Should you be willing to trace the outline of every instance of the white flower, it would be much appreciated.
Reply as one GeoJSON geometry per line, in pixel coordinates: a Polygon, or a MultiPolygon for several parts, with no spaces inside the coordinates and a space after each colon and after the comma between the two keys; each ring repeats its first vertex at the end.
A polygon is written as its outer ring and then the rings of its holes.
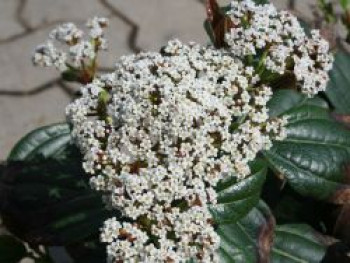
{"type": "Polygon", "coordinates": [[[55,66],[59,71],[65,71],[67,68],[66,64],[67,58],[65,53],[58,50],[54,47],[51,41],[47,41],[47,43],[38,46],[35,50],[32,59],[34,65],[45,67],[55,66]]]}
{"type": "Polygon", "coordinates": [[[104,36],[104,30],[108,25],[108,19],[96,17],[88,21],[87,25],[90,29],[90,39],[86,40],[83,39],[83,31],[77,28],[75,24],[71,23],[65,23],[52,30],[50,34],[50,39],[47,43],[40,45],[36,48],[32,58],[34,65],[45,67],[55,66],[59,71],[63,72],[70,68],[82,69],[86,70],[86,66],[94,65],[93,61],[96,59],[97,52],[100,50],[105,50],[107,47],[107,42],[104,36]],[[60,50],[59,50],[53,45],[55,40],[61,43],[69,45],[65,52],[60,50]]]}
{"type": "Polygon", "coordinates": [[[107,251],[111,260],[122,260],[126,262],[163,262],[170,260],[178,263],[195,257],[202,262],[218,262],[216,254],[220,241],[214,230],[207,204],[215,204],[217,196],[214,189],[218,181],[234,174],[241,179],[251,174],[248,163],[255,158],[258,152],[271,146],[271,140],[285,138],[285,122],[279,119],[269,120],[266,104],[272,95],[271,88],[257,83],[257,77],[252,67],[244,68],[243,64],[222,50],[202,47],[193,43],[186,45],[176,40],[171,42],[159,53],[144,53],[122,57],[117,64],[115,72],[101,77],[83,88],[82,96],[67,107],[67,116],[73,126],[72,135],[84,155],[84,170],[92,175],[91,184],[96,190],[104,191],[109,205],[119,210],[134,223],[130,225],[117,221],[107,221],[101,236],[102,241],[109,244],[107,251]]]}
{"type": "Polygon", "coordinates": [[[70,56],[72,59],[72,64],[76,67],[81,67],[83,62],[87,60],[93,60],[96,55],[94,47],[90,42],[86,41],[82,41],[73,46],[70,47],[69,52],[70,56]]]}
{"type": "Polygon", "coordinates": [[[277,11],[275,7],[271,4],[260,5],[255,3],[251,0],[232,1],[230,9],[227,13],[235,25],[230,32],[226,34],[226,41],[232,54],[238,57],[253,56],[263,53],[267,57],[261,58],[266,69],[272,72],[282,75],[288,72],[293,72],[297,80],[297,87],[304,93],[311,96],[325,90],[329,78],[327,73],[332,67],[333,57],[329,52],[329,43],[320,37],[319,31],[313,30],[310,37],[306,34],[295,16],[285,11],[277,11]]]}
{"type": "Polygon", "coordinates": [[[71,45],[75,44],[75,43],[80,41],[80,40],[83,36],[83,31],[77,28],[75,24],[71,23],[66,23],[59,26],[53,30],[51,31],[50,36],[51,39],[55,40],[71,45]]]}

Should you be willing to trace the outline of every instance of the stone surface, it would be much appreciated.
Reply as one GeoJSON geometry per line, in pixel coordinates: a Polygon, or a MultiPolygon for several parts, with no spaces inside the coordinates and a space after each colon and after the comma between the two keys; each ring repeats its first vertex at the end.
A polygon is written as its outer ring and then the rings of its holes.
{"type": "Polygon", "coordinates": [[[111,4],[135,23],[138,24],[140,28],[137,42],[142,49],[158,51],[160,47],[166,44],[169,39],[178,38],[185,42],[194,41],[201,43],[205,43],[207,40],[206,34],[202,25],[205,18],[205,10],[204,6],[200,1],[180,0],[149,0],[145,1],[133,0],[108,0],[111,4]]]}
{"type": "Polygon", "coordinates": [[[308,21],[312,21],[314,17],[314,13],[317,8],[317,0],[310,0],[306,1],[296,1],[295,6],[297,16],[298,15],[302,17],[308,21]]]}
{"type": "Polygon", "coordinates": [[[31,0],[27,0],[23,13],[23,18],[27,21],[29,25],[33,27],[37,27],[43,24],[47,23],[51,23],[57,21],[63,21],[82,22],[89,18],[97,15],[100,16],[107,16],[111,12],[105,8],[96,0],[31,0]]]}
{"type": "Polygon", "coordinates": [[[24,31],[24,30],[20,24],[16,19],[16,10],[18,6],[18,2],[14,0],[0,0],[0,41],[8,38],[20,33],[24,31]]]}
{"type": "Polygon", "coordinates": [[[129,54],[134,52],[129,48],[128,42],[128,38],[132,30],[130,26],[126,26],[120,19],[114,17],[110,19],[110,23],[109,27],[106,31],[106,37],[108,40],[108,50],[100,53],[99,58],[99,64],[103,67],[108,67],[113,68],[117,60],[120,56],[129,54]]]}
{"type": "Polygon", "coordinates": [[[64,114],[65,106],[69,103],[70,99],[59,87],[54,87],[34,96],[26,97],[20,97],[11,99],[6,96],[0,96],[0,120],[1,124],[0,135],[0,160],[4,160],[7,156],[14,144],[27,133],[36,128],[45,125],[64,121],[64,114]]]}
{"type": "Polygon", "coordinates": [[[271,2],[275,3],[274,4],[279,10],[283,9],[284,10],[288,9],[288,7],[290,0],[272,0],[271,2]]]}
{"type": "Polygon", "coordinates": [[[14,91],[21,90],[29,90],[37,86],[41,85],[55,77],[57,77],[57,72],[52,69],[44,69],[33,67],[31,60],[31,56],[35,47],[46,40],[48,34],[53,27],[49,27],[44,29],[43,29],[24,36],[12,42],[8,42],[0,45],[0,90],[14,91]]]}

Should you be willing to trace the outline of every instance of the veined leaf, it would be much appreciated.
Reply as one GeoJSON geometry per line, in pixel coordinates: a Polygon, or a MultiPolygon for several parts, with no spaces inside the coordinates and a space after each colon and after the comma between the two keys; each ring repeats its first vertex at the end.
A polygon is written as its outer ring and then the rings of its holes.
{"type": "Polygon", "coordinates": [[[321,262],[325,255],[326,254],[327,246],[322,243],[319,239],[319,234],[309,226],[296,224],[295,225],[291,224],[292,225],[287,225],[277,226],[275,232],[275,236],[274,245],[272,249],[272,254],[271,263],[317,263],[321,262]]]}
{"type": "Polygon", "coordinates": [[[266,172],[267,168],[265,163],[261,162],[255,162],[252,166],[252,174],[247,178],[237,181],[236,177],[233,177],[219,183],[216,189],[218,196],[218,204],[210,208],[215,221],[220,224],[228,224],[236,221],[243,217],[254,207],[258,204],[262,187],[265,180],[266,172]]]}
{"type": "Polygon", "coordinates": [[[337,113],[344,114],[350,114],[350,76],[348,72],[350,65],[350,54],[343,52],[339,51],[335,57],[335,61],[333,65],[333,68],[329,75],[330,75],[330,81],[327,89],[325,93],[335,109],[337,113]]]}
{"type": "Polygon", "coordinates": [[[288,116],[289,120],[287,127],[287,138],[282,141],[275,141],[271,150],[263,152],[271,167],[286,178],[291,187],[301,194],[325,200],[326,199],[338,203],[349,202],[348,194],[350,190],[344,171],[345,167],[350,162],[350,131],[345,129],[343,125],[334,120],[327,109],[318,102],[315,105],[315,100],[310,100],[306,98],[302,99],[301,95],[291,91],[280,91],[275,94],[272,100],[269,104],[272,116],[288,116]],[[278,106],[283,104],[283,108],[278,106]]]}
{"type": "Polygon", "coordinates": [[[251,210],[244,218],[231,224],[218,225],[217,233],[220,235],[221,243],[219,251],[220,255],[220,262],[225,263],[243,263],[268,262],[270,257],[270,251],[274,233],[275,220],[268,207],[261,201],[260,201],[258,205],[251,210]]]}
{"type": "Polygon", "coordinates": [[[59,156],[69,145],[68,143],[70,139],[70,129],[66,123],[60,123],[40,128],[33,131],[21,139],[16,145],[11,152],[8,158],[8,161],[17,161],[34,159],[39,156],[44,157],[50,157],[59,156]]]}
{"type": "Polygon", "coordinates": [[[7,227],[20,238],[31,244],[54,245],[65,245],[77,242],[99,234],[99,230],[105,219],[114,216],[119,216],[118,212],[106,210],[99,193],[90,189],[88,176],[84,172],[82,168],[82,158],[78,150],[69,144],[70,140],[70,132],[67,124],[57,124],[38,129],[23,138],[15,147],[10,156],[7,164],[0,175],[0,212],[7,227]]]}

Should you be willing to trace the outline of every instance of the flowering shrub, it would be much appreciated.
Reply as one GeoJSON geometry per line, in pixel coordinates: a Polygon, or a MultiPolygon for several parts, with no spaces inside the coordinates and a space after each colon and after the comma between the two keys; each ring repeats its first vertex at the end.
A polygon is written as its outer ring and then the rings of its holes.
{"type": "Polygon", "coordinates": [[[105,223],[102,241],[112,243],[108,248],[109,254],[118,259],[134,258],[143,261],[165,261],[169,258],[177,262],[182,259],[200,257],[204,261],[216,261],[214,256],[219,244],[219,238],[211,225],[211,217],[206,204],[216,204],[217,198],[214,188],[219,181],[229,177],[233,172],[239,179],[250,175],[249,162],[254,160],[258,151],[271,148],[271,138],[280,140],[285,137],[284,118],[269,119],[266,104],[272,94],[271,89],[258,83],[259,78],[250,67],[244,68],[241,62],[220,51],[210,48],[204,48],[194,44],[187,46],[177,41],[172,41],[164,48],[162,53],[143,53],[122,58],[117,64],[115,73],[105,75],[82,88],[83,95],[67,107],[68,120],[73,124],[72,136],[84,154],[83,166],[86,172],[94,175],[90,181],[93,188],[106,192],[109,206],[119,210],[127,217],[138,222],[134,226],[112,220],[105,223]],[[125,239],[121,233],[126,232],[133,237],[125,239]],[[155,241],[149,242],[152,237],[155,241]]]}
{"type": "Polygon", "coordinates": [[[80,94],[66,108],[67,124],[57,124],[33,131],[17,144],[10,155],[2,176],[3,183],[9,190],[5,191],[1,212],[9,229],[33,247],[37,245],[62,245],[81,263],[82,255],[76,255],[76,248],[95,262],[135,262],[291,262],[296,258],[301,262],[318,262],[327,257],[325,243],[321,241],[322,234],[305,225],[286,224],[277,227],[275,222],[301,223],[294,215],[286,215],[282,212],[290,205],[296,209],[305,204],[294,201],[296,195],[339,204],[348,203],[345,167],[350,159],[350,132],[329,114],[335,105],[323,99],[334,59],[327,43],[316,29],[307,34],[296,17],[285,11],[277,11],[272,4],[259,5],[251,0],[233,1],[230,6],[221,9],[214,0],[207,2],[208,19],[206,23],[213,44],[206,46],[172,40],[158,52],[147,52],[121,57],[117,62],[114,72],[98,76],[97,58],[98,52],[107,48],[104,32],[108,19],[95,17],[86,23],[90,31],[88,40],[83,40],[83,32],[70,22],[53,30],[48,41],[34,50],[33,61],[36,66],[56,66],[64,79],[82,83],[80,94]],[[47,184],[43,189],[24,192],[19,198],[16,190],[22,180],[34,185],[47,184]],[[31,211],[24,213],[15,204],[32,207],[31,211]],[[106,256],[98,247],[107,244],[106,256]],[[305,252],[293,251],[301,243],[305,252]],[[35,220],[38,215],[44,215],[43,220],[35,220]],[[66,51],[61,49],[62,45],[67,45],[66,51]],[[55,47],[53,39],[60,45],[55,47]]]}

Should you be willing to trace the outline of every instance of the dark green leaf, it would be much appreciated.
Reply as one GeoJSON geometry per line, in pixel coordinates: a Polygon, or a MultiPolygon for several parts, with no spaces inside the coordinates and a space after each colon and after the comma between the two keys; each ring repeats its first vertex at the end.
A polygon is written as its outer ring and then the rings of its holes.
{"type": "Polygon", "coordinates": [[[81,163],[74,160],[59,161],[50,159],[47,159],[40,163],[18,162],[9,164],[0,178],[1,188],[1,194],[0,198],[1,204],[0,211],[4,220],[5,225],[14,233],[22,239],[32,244],[59,245],[63,245],[82,240],[99,232],[99,230],[104,220],[117,214],[106,210],[99,194],[95,192],[88,187],[88,176],[80,169],[81,163]]]}
{"type": "Polygon", "coordinates": [[[267,206],[261,201],[258,205],[249,212],[250,213],[237,222],[230,224],[219,225],[217,232],[220,235],[221,243],[219,251],[220,255],[220,262],[235,263],[244,263],[267,262],[270,256],[270,252],[274,230],[274,225],[275,225],[273,216],[267,206]]]}
{"type": "Polygon", "coordinates": [[[267,0],[254,0],[255,3],[260,4],[267,4],[271,1],[267,0]]]}
{"type": "Polygon", "coordinates": [[[319,234],[310,227],[306,225],[294,225],[284,225],[276,227],[274,245],[272,249],[272,263],[294,263],[298,262],[303,263],[319,263],[323,258],[326,252],[327,247],[319,240],[319,234]]]}
{"type": "Polygon", "coordinates": [[[247,178],[238,181],[233,177],[219,183],[216,190],[218,194],[218,204],[212,207],[211,211],[215,221],[220,224],[228,224],[236,221],[245,216],[252,208],[256,206],[259,200],[262,187],[265,180],[266,170],[266,165],[262,162],[255,162],[252,166],[252,175],[247,178]]]}
{"type": "Polygon", "coordinates": [[[19,262],[22,258],[26,256],[26,250],[24,245],[19,241],[13,237],[8,235],[1,235],[0,238],[0,262],[7,263],[15,263],[19,262]]]}
{"type": "Polygon", "coordinates": [[[90,240],[86,242],[82,242],[68,246],[66,248],[70,256],[73,258],[74,262],[95,263],[105,263],[107,257],[105,244],[101,243],[98,236],[95,238],[90,240]]]}
{"type": "Polygon", "coordinates": [[[80,241],[92,236],[97,235],[104,220],[112,216],[118,216],[118,213],[106,210],[100,195],[89,187],[88,177],[82,169],[82,159],[79,151],[69,144],[70,138],[68,124],[58,124],[38,129],[23,138],[15,147],[10,156],[9,161],[0,176],[0,211],[7,227],[20,238],[32,244],[59,245],[65,245],[80,241]]]}
{"type": "Polygon", "coordinates": [[[62,79],[66,81],[76,81],[80,78],[79,77],[80,72],[77,70],[70,69],[65,71],[61,74],[62,79]]]}
{"type": "Polygon", "coordinates": [[[59,156],[69,144],[68,143],[70,139],[70,131],[68,125],[65,123],[60,123],[40,128],[33,131],[20,140],[13,149],[10,154],[8,158],[9,161],[30,160],[40,156],[43,157],[50,157],[59,156]]]}
{"type": "Polygon", "coordinates": [[[327,109],[328,107],[327,103],[322,99],[318,97],[308,98],[304,95],[300,93],[293,90],[278,90],[275,91],[272,99],[268,102],[269,114],[271,117],[275,117],[280,116],[286,113],[290,110],[297,107],[304,105],[312,105],[327,109]]]}
{"type": "Polygon", "coordinates": [[[282,91],[276,93],[270,104],[272,116],[280,115],[289,116],[289,122],[287,126],[287,131],[288,137],[282,141],[276,141],[271,150],[263,152],[266,158],[274,170],[286,177],[290,185],[298,192],[304,195],[311,196],[320,199],[327,199],[339,203],[347,201],[346,193],[350,190],[344,171],[345,166],[350,160],[350,131],[345,129],[344,126],[334,120],[327,109],[320,106],[318,102],[315,105],[315,100],[303,99],[299,95],[294,94],[290,91],[282,91]],[[279,105],[283,105],[281,110],[277,109],[279,105]]]}
{"type": "Polygon", "coordinates": [[[330,73],[330,81],[328,87],[326,91],[326,95],[332,104],[335,109],[337,113],[346,114],[350,114],[350,76],[349,72],[350,64],[350,54],[343,52],[339,51],[335,56],[335,60],[332,71],[330,73]]]}

